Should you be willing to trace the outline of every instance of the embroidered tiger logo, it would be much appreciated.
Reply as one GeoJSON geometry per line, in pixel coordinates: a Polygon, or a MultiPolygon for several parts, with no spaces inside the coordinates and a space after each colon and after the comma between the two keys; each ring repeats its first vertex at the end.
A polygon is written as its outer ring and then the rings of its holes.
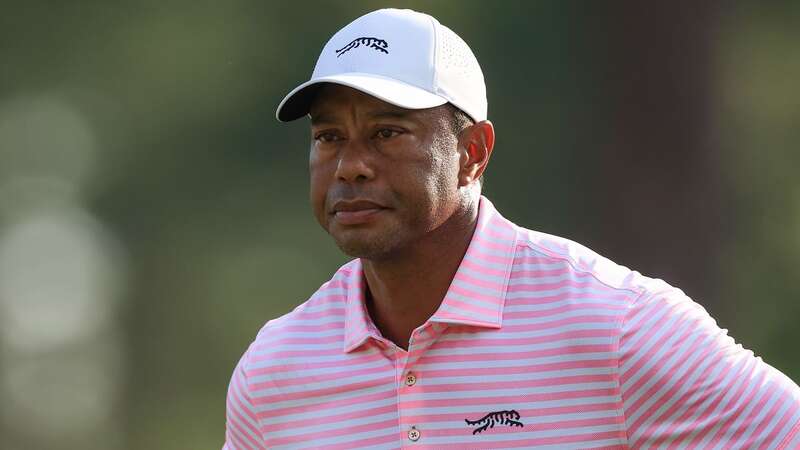
{"type": "Polygon", "coordinates": [[[388,45],[387,41],[373,37],[359,37],[340,49],[336,50],[337,58],[343,54],[362,45],[384,53],[388,54],[388,45]]]}
{"type": "Polygon", "coordinates": [[[481,425],[472,432],[473,435],[478,434],[489,428],[493,428],[495,424],[511,426],[524,427],[523,423],[519,421],[520,415],[516,410],[504,410],[503,411],[491,412],[478,420],[472,421],[468,419],[464,419],[467,424],[472,426],[481,425]]]}

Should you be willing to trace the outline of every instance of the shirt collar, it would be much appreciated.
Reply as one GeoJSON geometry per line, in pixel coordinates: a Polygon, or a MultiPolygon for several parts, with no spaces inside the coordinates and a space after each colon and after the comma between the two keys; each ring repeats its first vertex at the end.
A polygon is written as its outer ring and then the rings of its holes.
{"type": "MultiPolygon", "coordinates": [[[[428,322],[466,325],[489,328],[500,328],[502,324],[502,315],[508,281],[514,256],[517,234],[517,227],[501,216],[486,197],[482,196],[480,200],[477,226],[463,259],[439,308],[428,322]]],[[[352,352],[371,337],[378,340],[380,334],[370,318],[364,300],[364,280],[361,261],[357,260],[347,266],[352,270],[347,276],[347,298],[344,343],[344,352],[352,352]]]]}
{"type": "Polygon", "coordinates": [[[361,260],[358,259],[347,265],[351,268],[351,272],[346,276],[347,281],[346,286],[346,312],[344,328],[344,352],[351,352],[360,346],[370,337],[377,339],[380,335],[368,314],[365,302],[364,290],[365,282],[361,260]]]}

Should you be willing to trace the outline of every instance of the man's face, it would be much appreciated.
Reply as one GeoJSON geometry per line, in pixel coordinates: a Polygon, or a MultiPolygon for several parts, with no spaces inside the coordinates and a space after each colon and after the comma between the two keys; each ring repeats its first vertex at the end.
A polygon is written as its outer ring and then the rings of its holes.
{"type": "Polygon", "coordinates": [[[412,248],[451,217],[459,205],[458,186],[459,162],[458,141],[452,130],[445,106],[421,110],[403,109],[348,87],[330,84],[321,88],[311,107],[310,190],[311,203],[317,220],[347,255],[371,259],[386,259],[412,248]]]}

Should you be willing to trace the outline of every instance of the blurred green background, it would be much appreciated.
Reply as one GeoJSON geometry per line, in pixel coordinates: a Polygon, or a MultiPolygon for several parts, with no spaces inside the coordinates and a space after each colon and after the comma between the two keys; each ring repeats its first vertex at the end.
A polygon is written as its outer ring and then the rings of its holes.
{"type": "Polygon", "coordinates": [[[384,6],[410,7],[433,14],[469,42],[483,67],[498,140],[484,190],[503,214],[521,225],[577,240],[620,263],[680,287],[709,310],[735,338],[796,380],[800,380],[800,284],[800,150],[800,2],[719,2],[405,1],[49,2],[1,2],[0,23],[0,448],[7,450],[219,449],[224,439],[225,392],[235,363],[263,323],[304,301],[345,259],[315,223],[307,203],[307,122],[280,125],[273,110],[286,92],[309,77],[321,46],[340,27],[364,12],[384,6]]]}

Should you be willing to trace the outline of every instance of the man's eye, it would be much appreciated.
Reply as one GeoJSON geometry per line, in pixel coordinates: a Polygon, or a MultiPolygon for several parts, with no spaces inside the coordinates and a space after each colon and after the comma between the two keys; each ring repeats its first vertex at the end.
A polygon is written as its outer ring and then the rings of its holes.
{"type": "Polygon", "coordinates": [[[337,137],[334,133],[328,132],[322,132],[324,133],[320,133],[315,136],[315,140],[317,140],[323,142],[332,142],[338,139],[338,135],[337,137]]]}
{"type": "Polygon", "coordinates": [[[380,129],[376,134],[376,136],[382,139],[388,139],[400,134],[400,132],[396,130],[383,128],[385,129],[380,129]]]}

